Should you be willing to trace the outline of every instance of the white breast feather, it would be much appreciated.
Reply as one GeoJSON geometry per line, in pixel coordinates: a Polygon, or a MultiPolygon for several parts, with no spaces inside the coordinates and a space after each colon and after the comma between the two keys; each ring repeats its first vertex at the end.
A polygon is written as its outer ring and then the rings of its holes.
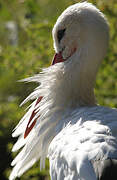
{"type": "MultiPolygon", "coordinates": [[[[117,115],[117,111],[113,109],[105,108],[106,107],[96,106],[98,107],[86,108],[81,108],[78,110],[74,110],[71,121],[53,140],[50,145],[49,150],[50,168],[50,172],[52,180],[59,180],[63,179],[68,180],[79,180],[83,179],[90,180],[96,180],[96,176],[91,162],[92,161],[109,158],[117,158],[117,132],[115,132],[113,127],[116,123],[117,115]]],[[[117,128],[117,124],[115,128],[117,128]]]]}
{"type": "MultiPolygon", "coordinates": [[[[22,150],[13,161],[11,165],[15,166],[11,174],[10,179],[11,180],[18,176],[20,176],[29,168],[40,158],[41,160],[41,167],[45,167],[44,166],[45,159],[48,153],[48,148],[50,144],[49,156],[50,160],[50,166],[55,166],[57,170],[58,164],[59,162],[64,164],[66,167],[66,163],[72,162],[74,168],[75,166],[75,171],[69,167],[65,172],[65,170],[60,172],[60,177],[63,176],[63,172],[68,174],[72,176],[76,179],[82,174],[82,170],[86,167],[81,163],[80,159],[83,153],[86,153],[86,159],[85,165],[90,169],[87,173],[81,176],[86,175],[88,178],[88,173],[94,178],[92,167],[88,160],[108,157],[112,157],[114,155],[111,152],[115,151],[114,156],[117,157],[117,154],[115,148],[117,149],[115,143],[116,141],[114,137],[117,137],[117,131],[116,133],[117,125],[117,111],[114,109],[110,109],[105,107],[97,106],[80,108],[82,107],[74,108],[65,107],[59,104],[59,94],[61,97],[61,85],[64,81],[63,79],[65,70],[64,68],[64,64],[60,63],[48,68],[43,70],[41,74],[38,75],[33,78],[25,79],[28,81],[36,81],[42,84],[32,93],[34,96],[30,95],[24,103],[31,99],[36,99],[41,96],[44,97],[39,105],[35,106],[36,100],[32,105],[29,110],[19,123],[15,129],[13,133],[13,137],[20,136],[13,148],[13,152],[17,150],[24,146],[22,150]],[[34,108],[40,111],[36,114],[37,118],[40,114],[36,124],[26,139],[23,138],[25,129],[28,122],[30,116],[34,108]],[[51,144],[52,139],[70,122],[71,123],[54,139],[51,144]],[[77,171],[79,175],[73,175],[77,171]],[[60,143],[59,141],[60,136],[62,140],[63,139],[60,143]],[[64,155],[65,160],[61,159],[64,155]],[[66,155],[71,151],[70,155],[66,155]],[[72,151],[75,151],[73,156],[72,151]],[[58,91],[60,88],[60,94],[58,91]],[[75,139],[73,138],[75,133],[75,139]],[[97,144],[100,143],[100,146],[97,144]],[[113,150],[112,145],[114,148],[113,150]],[[79,165],[78,167],[77,162],[79,165]],[[56,101],[53,100],[56,99],[56,101]],[[62,162],[65,161],[65,163],[62,162]]],[[[55,173],[51,172],[51,175],[54,180],[56,175],[57,171],[53,172],[55,173]]],[[[61,180],[61,178],[56,179],[61,180]]]]}

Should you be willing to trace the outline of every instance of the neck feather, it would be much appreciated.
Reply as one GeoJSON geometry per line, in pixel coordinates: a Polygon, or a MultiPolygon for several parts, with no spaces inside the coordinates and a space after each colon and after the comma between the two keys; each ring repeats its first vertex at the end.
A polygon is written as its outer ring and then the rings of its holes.
{"type": "MultiPolygon", "coordinates": [[[[94,87],[95,83],[96,73],[95,71],[92,71],[92,69],[88,67],[85,67],[88,65],[84,63],[87,62],[87,59],[81,59],[81,55],[75,55],[77,56],[73,57],[75,59],[70,59],[67,61],[63,63],[55,64],[54,66],[50,67],[44,71],[44,74],[46,74],[46,78],[48,79],[48,82],[46,81],[48,83],[47,88],[47,91],[51,94],[49,95],[48,93],[48,97],[51,97],[55,106],[61,106],[65,107],[67,106],[72,107],[77,106],[92,106],[96,105],[95,97],[94,92],[94,87]]],[[[44,82],[45,86],[47,85],[44,82]]]]}
{"type": "MultiPolygon", "coordinates": [[[[74,58],[74,62],[69,60],[64,63],[59,63],[44,69],[42,71],[40,74],[28,79],[25,80],[28,81],[35,81],[40,83],[41,85],[38,87],[36,89],[24,102],[24,103],[31,99],[36,99],[40,96],[42,96],[43,97],[41,101],[35,108],[37,111],[36,117],[38,118],[34,130],[29,134],[29,138],[31,137],[31,133],[34,133],[37,140],[39,139],[39,140],[34,148],[39,147],[40,147],[40,153],[38,154],[38,158],[41,157],[41,163],[44,163],[44,160],[47,154],[48,148],[51,141],[56,135],[63,127],[66,121],[70,120],[65,116],[69,117],[70,112],[73,108],[77,107],[86,106],[93,106],[96,104],[95,101],[94,93],[93,89],[95,80],[94,75],[95,74],[91,75],[91,73],[87,73],[87,72],[83,65],[83,59],[79,61],[77,60],[79,59],[74,58]]],[[[32,112],[32,109],[28,110],[32,112]]]]}

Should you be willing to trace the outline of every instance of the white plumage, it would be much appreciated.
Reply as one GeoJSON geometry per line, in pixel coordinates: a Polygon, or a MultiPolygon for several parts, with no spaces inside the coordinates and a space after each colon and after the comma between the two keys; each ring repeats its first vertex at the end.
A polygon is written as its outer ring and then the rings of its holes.
{"type": "Polygon", "coordinates": [[[97,71],[105,55],[108,46],[109,32],[107,20],[104,16],[96,7],[89,3],[85,2],[81,3],[78,3],[67,8],[58,19],[53,29],[53,35],[55,51],[57,53],[53,61],[53,66],[43,69],[41,73],[31,78],[26,79],[26,81],[35,81],[40,83],[41,85],[34,90],[34,92],[23,102],[25,103],[30,100],[34,99],[34,101],[25,115],[14,130],[13,137],[19,136],[17,143],[13,146],[13,152],[23,147],[22,151],[17,156],[13,161],[11,165],[15,166],[10,176],[10,180],[12,180],[19,177],[39,159],[41,159],[41,167],[44,167],[45,158],[48,156],[50,161],[50,174],[52,180],[95,180],[96,178],[100,178],[100,169],[97,174],[96,166],[96,162],[101,160],[103,162],[108,159],[117,159],[117,110],[96,105],[94,93],[94,88],[97,71]],[[33,129],[28,132],[33,123],[34,123],[33,129]],[[42,100],[38,100],[40,96],[42,100]],[[31,122],[29,120],[32,115],[31,122]]]}
{"type": "Polygon", "coordinates": [[[53,180],[60,180],[64,179],[71,180],[96,180],[96,175],[92,163],[93,161],[104,160],[108,158],[117,158],[117,141],[115,137],[117,136],[117,121],[116,123],[117,117],[117,111],[109,108],[98,106],[88,108],[87,107],[76,109],[70,113],[70,117],[68,118],[69,124],[55,137],[51,143],[49,148],[50,168],[50,173],[53,180]],[[113,137],[112,135],[113,132],[113,137]]]}

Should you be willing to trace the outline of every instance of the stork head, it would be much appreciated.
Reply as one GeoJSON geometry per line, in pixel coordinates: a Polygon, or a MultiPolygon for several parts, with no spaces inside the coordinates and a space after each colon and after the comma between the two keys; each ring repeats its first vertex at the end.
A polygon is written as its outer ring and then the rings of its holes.
{"type": "MultiPolygon", "coordinates": [[[[85,57],[87,65],[93,65],[92,63],[96,64],[97,66],[104,57],[108,46],[109,32],[108,24],[106,19],[102,13],[93,5],[89,3],[85,2],[81,3],[78,3],[71,6],[66,9],[61,15],[58,19],[53,29],[54,48],[55,48],[56,53],[57,53],[54,61],[53,64],[57,62],[58,61],[70,61],[76,59],[79,61],[81,60],[78,57],[80,53],[85,57]],[[59,60],[56,59],[58,58],[59,60]]],[[[93,68],[95,69],[95,65],[93,68]]]]}
{"type": "Polygon", "coordinates": [[[71,6],[66,9],[59,17],[55,25],[54,24],[53,32],[54,46],[56,54],[53,61],[53,65],[59,62],[62,62],[61,66],[64,67],[64,79],[63,84],[61,83],[66,94],[64,94],[67,98],[72,96],[72,101],[74,98],[74,102],[78,101],[80,105],[94,105],[95,103],[94,88],[96,76],[99,66],[106,53],[108,47],[109,35],[109,30],[108,23],[104,15],[95,6],[90,3],[86,2],[81,2],[83,3],[78,3],[71,6]]]}

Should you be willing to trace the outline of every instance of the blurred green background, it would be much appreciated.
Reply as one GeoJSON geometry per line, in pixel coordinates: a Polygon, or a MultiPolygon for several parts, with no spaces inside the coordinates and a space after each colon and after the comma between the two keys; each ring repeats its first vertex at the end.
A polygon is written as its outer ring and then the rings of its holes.
{"type": "MultiPolygon", "coordinates": [[[[19,80],[33,75],[39,72],[41,68],[49,65],[51,61],[54,54],[52,38],[51,33],[52,28],[57,18],[66,7],[74,3],[79,2],[78,0],[10,0],[0,0],[0,180],[7,180],[11,170],[10,163],[15,155],[15,153],[11,154],[12,145],[16,140],[11,137],[12,130],[18,122],[25,112],[24,111],[27,105],[20,108],[19,105],[26,97],[36,86],[36,84],[30,83],[28,84],[16,82],[19,80]]],[[[97,6],[107,17],[109,21],[110,27],[110,44],[107,55],[105,58],[98,74],[95,91],[97,99],[98,104],[105,105],[103,106],[117,107],[117,0],[88,0],[97,6]]],[[[40,172],[39,167],[39,162],[34,165],[32,169],[25,173],[20,179],[23,180],[49,180],[49,165],[47,160],[46,165],[46,169],[40,172]]]]}

